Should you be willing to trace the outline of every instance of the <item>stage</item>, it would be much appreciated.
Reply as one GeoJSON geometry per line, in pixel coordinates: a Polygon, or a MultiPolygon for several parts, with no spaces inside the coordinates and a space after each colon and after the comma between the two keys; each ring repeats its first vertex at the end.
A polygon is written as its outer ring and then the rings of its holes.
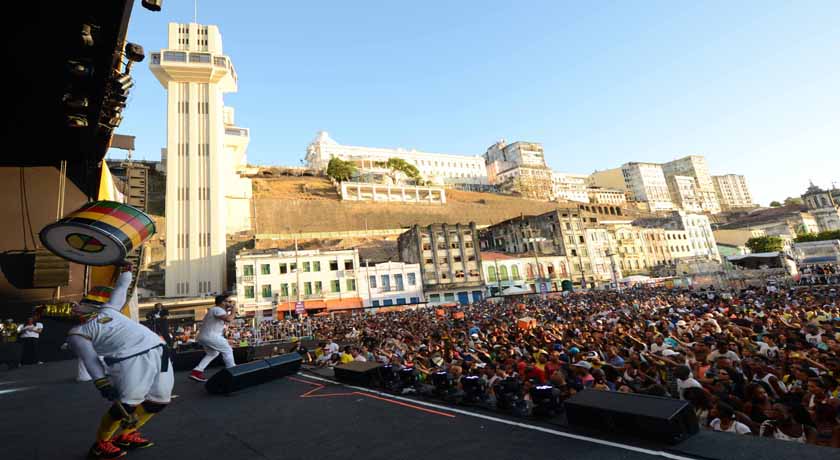
{"type": "MultiPolygon", "coordinates": [[[[599,440],[590,434],[570,433],[551,424],[501,416],[491,412],[455,407],[341,386],[305,372],[226,396],[210,396],[201,384],[188,380],[186,372],[177,372],[174,402],[142,431],[158,445],[146,450],[130,452],[126,459],[356,459],[475,458],[483,460],[526,459],[554,459],[753,458],[805,459],[830,458],[838,451],[725,434],[702,433],[677,446],[631,445],[622,439],[599,440]]],[[[0,372],[0,442],[4,459],[82,459],[91,443],[98,419],[109,404],[101,398],[90,383],[75,383],[76,361],[64,361],[0,372]]]]}

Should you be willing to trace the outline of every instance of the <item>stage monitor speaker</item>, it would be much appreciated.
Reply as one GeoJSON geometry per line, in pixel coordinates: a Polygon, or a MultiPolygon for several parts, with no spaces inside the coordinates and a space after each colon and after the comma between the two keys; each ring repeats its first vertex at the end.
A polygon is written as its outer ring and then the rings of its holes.
{"type": "Polygon", "coordinates": [[[571,427],[596,430],[608,433],[618,433],[671,444],[676,444],[699,431],[697,416],[688,401],[645,395],[594,390],[585,390],[574,395],[564,403],[568,421],[571,427]]]}
{"type": "Polygon", "coordinates": [[[301,366],[302,362],[302,358],[300,354],[295,352],[285,354],[265,359],[270,368],[269,371],[272,379],[280,378],[297,373],[301,366]]]}
{"type": "Polygon", "coordinates": [[[354,361],[349,363],[339,365],[334,367],[334,373],[337,380],[343,383],[361,386],[372,386],[380,384],[381,380],[379,374],[379,369],[383,365],[375,362],[362,362],[354,361]]]}
{"type": "Polygon", "coordinates": [[[205,387],[210,394],[226,394],[293,374],[299,370],[302,362],[301,356],[297,353],[290,353],[267,359],[262,359],[221,370],[214,375],[206,382],[205,387]]]}

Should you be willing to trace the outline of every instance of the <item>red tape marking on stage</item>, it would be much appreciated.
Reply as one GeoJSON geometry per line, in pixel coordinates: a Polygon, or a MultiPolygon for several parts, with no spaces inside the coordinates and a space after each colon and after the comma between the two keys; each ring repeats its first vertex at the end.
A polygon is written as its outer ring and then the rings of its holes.
{"type": "Polygon", "coordinates": [[[325,385],[304,380],[293,377],[286,377],[289,379],[298,382],[314,386],[314,388],[300,395],[299,398],[327,397],[342,396],[362,396],[391,403],[397,405],[410,408],[432,414],[451,418],[455,418],[455,414],[446,413],[403,402],[388,398],[374,395],[367,393],[358,391],[341,393],[335,393],[313,394],[324,388],[325,385]]]}

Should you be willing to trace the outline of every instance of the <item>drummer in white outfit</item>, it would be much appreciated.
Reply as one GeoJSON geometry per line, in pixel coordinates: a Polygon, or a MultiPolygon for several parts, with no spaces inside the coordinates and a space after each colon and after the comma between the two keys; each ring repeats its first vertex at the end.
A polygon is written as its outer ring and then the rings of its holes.
{"type": "Polygon", "coordinates": [[[196,367],[191,371],[190,378],[195,381],[204,382],[208,381],[203,370],[221,353],[226,369],[235,366],[232,348],[224,336],[224,330],[225,324],[233,320],[236,316],[235,303],[229,295],[220,295],[215,297],[215,306],[209,309],[204,318],[196,341],[203,346],[206,354],[196,367]]]}

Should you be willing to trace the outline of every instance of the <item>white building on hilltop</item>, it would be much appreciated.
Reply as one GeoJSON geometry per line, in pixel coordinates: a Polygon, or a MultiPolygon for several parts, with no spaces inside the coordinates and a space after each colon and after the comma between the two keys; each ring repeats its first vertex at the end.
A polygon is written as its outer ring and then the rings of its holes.
{"type": "Polygon", "coordinates": [[[651,211],[659,211],[670,210],[674,207],[670,195],[666,180],[661,165],[653,163],[632,162],[622,165],[621,170],[627,190],[629,190],[631,197],[634,201],[645,202],[649,204],[651,211]]]}
{"type": "Polygon", "coordinates": [[[554,199],[558,199],[585,203],[589,202],[589,194],[587,188],[587,175],[583,175],[563,173],[552,171],[552,194],[554,199]]]}
{"type": "Polygon", "coordinates": [[[687,176],[695,179],[695,192],[698,203],[702,211],[714,214],[719,213],[721,209],[712,178],[709,172],[705,157],[700,155],[691,155],[668,162],[661,165],[663,171],[666,178],[673,176],[687,176]]]}
{"type": "Polygon", "coordinates": [[[225,291],[228,287],[226,276],[226,234],[250,229],[250,181],[240,178],[237,171],[245,167],[245,154],[249,138],[249,130],[235,126],[232,109],[224,106],[223,94],[237,91],[237,75],[230,58],[223,54],[221,36],[217,27],[212,25],[169,23],[168,28],[168,47],[151,55],[150,69],[167,91],[167,143],[162,157],[167,175],[166,190],[166,245],[165,296],[194,296],[204,293],[225,291]]]}
{"type": "Polygon", "coordinates": [[[711,177],[722,209],[727,210],[735,208],[749,208],[754,206],[751,195],[747,186],[744,175],[730,174],[711,177]]]}
{"type": "Polygon", "coordinates": [[[318,171],[325,171],[331,158],[335,157],[355,163],[361,172],[370,171],[379,172],[381,168],[376,164],[392,158],[400,158],[416,167],[424,179],[440,185],[451,184],[484,185],[488,184],[484,159],[480,156],[455,155],[423,152],[412,149],[394,148],[383,148],[342,145],[333,140],[326,131],[321,131],[307,148],[305,160],[308,167],[318,171]]]}

